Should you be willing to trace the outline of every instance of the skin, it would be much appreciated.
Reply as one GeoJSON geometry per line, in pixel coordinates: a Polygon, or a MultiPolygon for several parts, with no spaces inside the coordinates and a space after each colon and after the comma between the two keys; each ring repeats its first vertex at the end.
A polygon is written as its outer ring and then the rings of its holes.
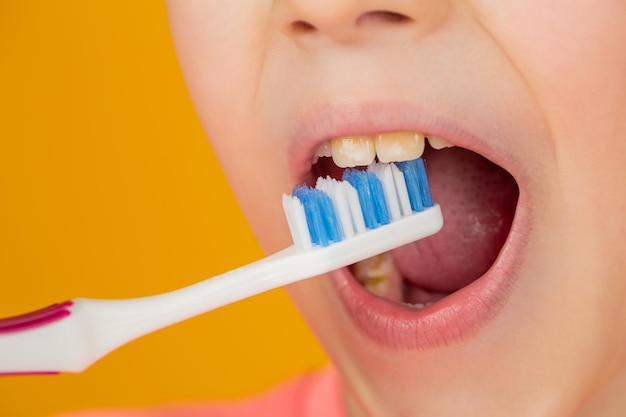
{"type": "Polygon", "coordinates": [[[626,258],[626,53],[626,2],[615,0],[408,1],[294,0],[260,1],[170,0],[168,4],[173,34],[183,71],[197,110],[247,218],[268,254],[291,244],[282,213],[280,194],[290,191],[296,179],[289,168],[289,138],[300,112],[312,103],[415,100],[461,121],[475,132],[498,130],[497,148],[520,186],[520,200],[529,207],[527,241],[515,260],[520,277],[508,301],[489,324],[461,342],[429,349],[390,351],[363,336],[348,319],[326,276],[291,285],[288,291],[346,379],[346,407],[350,416],[616,416],[626,409],[626,258]],[[409,18],[401,23],[375,11],[395,12],[409,18]]]}

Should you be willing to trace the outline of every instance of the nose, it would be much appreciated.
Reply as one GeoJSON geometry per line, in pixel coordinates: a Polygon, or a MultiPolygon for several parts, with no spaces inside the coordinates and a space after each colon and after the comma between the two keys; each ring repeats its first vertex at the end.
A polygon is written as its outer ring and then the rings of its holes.
{"type": "Polygon", "coordinates": [[[372,38],[380,38],[381,32],[401,32],[405,35],[417,37],[422,36],[438,27],[447,17],[450,7],[450,0],[277,0],[282,31],[292,38],[323,37],[329,38],[338,43],[354,43],[372,38]]]}

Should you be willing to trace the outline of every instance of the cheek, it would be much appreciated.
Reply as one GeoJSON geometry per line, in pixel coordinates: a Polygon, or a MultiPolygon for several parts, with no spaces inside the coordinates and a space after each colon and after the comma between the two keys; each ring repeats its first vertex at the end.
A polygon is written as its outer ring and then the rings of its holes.
{"type": "MultiPolygon", "coordinates": [[[[589,279],[589,293],[612,289],[623,299],[626,293],[612,278],[626,273],[626,265],[620,252],[624,246],[626,198],[622,191],[626,189],[626,50],[626,27],[623,23],[626,12],[626,1],[556,0],[547,3],[539,0],[498,2],[475,0],[474,4],[483,22],[483,26],[497,42],[529,87],[550,128],[551,140],[543,144],[535,143],[538,155],[545,156],[546,152],[538,147],[554,152],[555,158],[548,181],[553,183],[555,192],[551,197],[554,206],[561,206],[556,216],[565,223],[568,235],[585,251],[579,257],[588,275],[596,277],[593,282],[589,279]]],[[[598,294],[598,304],[616,307],[620,302],[609,294],[598,294]]]]}
{"type": "Polygon", "coordinates": [[[569,142],[585,133],[597,132],[598,121],[607,115],[607,110],[623,109],[626,103],[626,26],[622,23],[626,12],[626,2],[607,0],[596,1],[584,0],[557,0],[547,3],[539,0],[500,2],[495,3],[483,0],[475,0],[475,4],[484,22],[484,27],[489,31],[529,86],[557,136],[570,135],[569,142]]]}
{"type": "Polygon", "coordinates": [[[281,156],[284,152],[260,131],[249,125],[243,129],[233,125],[232,129],[222,128],[211,139],[223,170],[242,210],[248,222],[265,253],[272,253],[289,246],[292,242],[282,208],[282,194],[290,192],[292,185],[286,173],[287,169],[286,163],[281,156]]]}
{"type": "MultiPolygon", "coordinates": [[[[209,91],[218,103],[225,105],[238,97],[231,94],[230,90],[240,90],[242,86],[249,96],[254,94],[254,87],[261,68],[269,34],[267,30],[271,7],[267,2],[256,2],[252,4],[248,2],[214,1],[190,2],[171,0],[168,5],[168,14],[178,58],[183,70],[186,81],[194,99],[197,93],[209,91]]],[[[249,104],[242,109],[249,109],[249,104]]]]}
{"type": "Polygon", "coordinates": [[[172,1],[169,5],[169,16],[178,57],[193,103],[205,130],[222,160],[244,166],[248,157],[263,152],[264,132],[259,131],[260,126],[256,100],[266,46],[265,30],[269,16],[265,5],[244,6],[236,2],[220,1],[192,2],[172,1]]]}
{"type": "Polygon", "coordinates": [[[170,2],[169,7],[170,21],[180,63],[196,111],[243,211],[266,252],[273,252],[290,244],[285,220],[282,215],[281,194],[290,191],[291,186],[286,175],[285,138],[270,134],[266,121],[267,117],[259,108],[257,93],[260,85],[267,39],[267,22],[269,18],[269,5],[263,2],[253,5],[224,1],[204,2],[170,2]]]}

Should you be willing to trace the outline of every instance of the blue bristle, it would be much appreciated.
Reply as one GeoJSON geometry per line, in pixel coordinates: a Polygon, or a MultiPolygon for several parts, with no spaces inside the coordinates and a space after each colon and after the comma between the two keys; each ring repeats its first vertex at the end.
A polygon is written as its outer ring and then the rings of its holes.
{"type": "Polygon", "coordinates": [[[377,220],[380,225],[389,224],[390,222],[390,217],[387,206],[383,188],[381,181],[378,178],[373,172],[365,172],[367,177],[372,199],[374,204],[376,215],[377,220]]]}
{"type": "Polygon", "coordinates": [[[299,186],[294,188],[292,195],[298,198],[303,204],[308,227],[312,243],[327,247],[330,243],[341,241],[341,236],[338,221],[333,206],[332,201],[328,195],[322,191],[305,186],[299,186]]]}
{"type": "Polygon", "coordinates": [[[418,159],[396,163],[396,165],[404,175],[409,195],[412,210],[416,212],[422,211],[426,208],[433,206],[432,198],[427,176],[424,162],[422,158],[418,158],[418,159]]]}
{"type": "Polygon", "coordinates": [[[421,158],[419,158],[414,161],[418,167],[420,189],[422,197],[422,202],[425,208],[431,207],[434,205],[431,192],[424,160],[421,158]]]}
{"type": "Polygon", "coordinates": [[[348,169],[344,171],[343,180],[348,182],[356,189],[363,214],[365,224],[368,229],[373,229],[385,224],[391,223],[385,200],[383,188],[381,183],[374,173],[370,172],[353,169],[348,169]]]}

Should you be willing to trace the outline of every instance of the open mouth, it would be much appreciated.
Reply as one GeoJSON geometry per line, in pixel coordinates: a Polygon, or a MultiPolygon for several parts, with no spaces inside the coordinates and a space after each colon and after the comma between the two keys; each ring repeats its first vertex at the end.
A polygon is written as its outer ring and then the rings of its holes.
{"type": "Polygon", "coordinates": [[[376,135],[359,135],[337,138],[324,142],[317,151],[309,177],[311,181],[322,175],[339,178],[346,167],[366,166],[376,159],[382,162],[402,161],[422,156],[426,162],[434,201],[441,205],[444,218],[444,227],[438,234],[362,261],[343,270],[341,274],[366,289],[368,293],[393,305],[409,314],[435,312],[438,306],[450,306],[452,295],[471,285],[485,275],[494,265],[509,235],[517,207],[519,192],[518,184],[508,171],[475,152],[452,145],[444,139],[416,132],[393,132],[376,135]]]}

